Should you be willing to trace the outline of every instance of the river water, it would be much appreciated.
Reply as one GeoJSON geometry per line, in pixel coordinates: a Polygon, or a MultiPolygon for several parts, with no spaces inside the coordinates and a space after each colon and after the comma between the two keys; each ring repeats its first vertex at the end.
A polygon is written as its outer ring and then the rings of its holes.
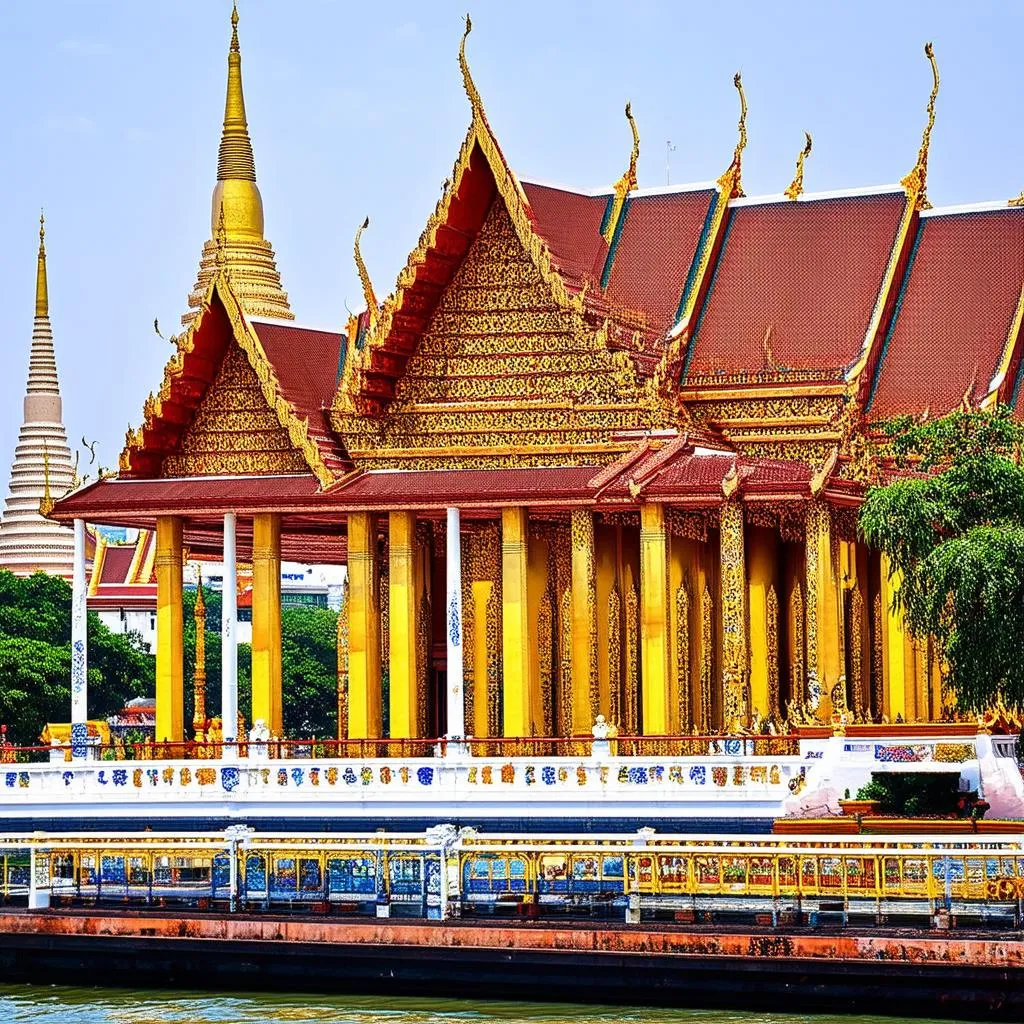
{"type": "Polygon", "coordinates": [[[368,996],[212,995],[192,992],[176,993],[123,989],[88,989],[54,986],[0,985],[0,1021],[31,1022],[35,1024],[265,1024],[471,1024],[907,1024],[894,1018],[867,1016],[757,1014],[723,1011],[691,1011],[511,1002],[486,1002],[368,996]]]}

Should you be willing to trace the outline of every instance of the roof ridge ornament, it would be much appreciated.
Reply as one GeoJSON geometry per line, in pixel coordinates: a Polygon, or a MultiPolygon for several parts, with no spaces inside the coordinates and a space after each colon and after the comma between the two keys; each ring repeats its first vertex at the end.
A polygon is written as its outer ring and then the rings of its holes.
{"type": "Polygon", "coordinates": [[[795,177],[784,193],[791,200],[796,201],[804,190],[804,171],[805,161],[812,151],[813,142],[811,134],[805,130],[805,145],[797,157],[795,177]]]}
{"type": "Polygon", "coordinates": [[[1024,207],[1024,189],[1017,197],[1008,200],[1008,205],[1012,207],[1024,207]]]}
{"type": "Polygon", "coordinates": [[[466,41],[472,30],[471,16],[467,13],[465,17],[465,27],[459,49],[459,64],[462,75],[464,88],[471,105],[474,117],[484,118],[484,111],[481,97],[472,77],[465,52],[466,41]]]}
{"type": "Polygon", "coordinates": [[[924,52],[930,63],[933,77],[933,83],[927,107],[927,122],[923,133],[922,140],[915,166],[900,182],[909,196],[915,197],[917,209],[922,210],[932,208],[926,194],[928,160],[931,135],[935,122],[935,106],[940,84],[940,78],[932,42],[925,43],[924,52]]]}
{"type": "Polygon", "coordinates": [[[638,129],[631,111],[631,102],[625,104],[625,115],[631,130],[633,140],[628,167],[615,185],[613,199],[603,225],[602,234],[606,242],[610,245],[618,227],[625,201],[629,193],[637,188],[637,166],[640,144],[638,129]]]}
{"type": "Polygon", "coordinates": [[[354,256],[360,280],[367,309],[367,316],[371,326],[375,321],[379,307],[366,265],[361,253],[360,241],[363,232],[368,228],[370,221],[368,215],[356,230],[354,241],[354,256]]]}
{"type": "Polygon", "coordinates": [[[717,183],[728,198],[739,198],[744,196],[741,179],[742,163],[742,155],[748,140],[746,125],[748,107],[742,83],[741,73],[737,72],[734,76],[733,83],[739,95],[741,108],[738,129],[739,136],[734,152],[732,161],[726,172],[719,178],[717,183]]]}

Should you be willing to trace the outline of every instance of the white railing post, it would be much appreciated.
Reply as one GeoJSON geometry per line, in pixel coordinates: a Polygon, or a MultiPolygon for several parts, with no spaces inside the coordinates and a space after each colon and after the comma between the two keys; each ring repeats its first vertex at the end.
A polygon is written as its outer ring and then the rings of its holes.
{"type": "Polygon", "coordinates": [[[228,512],[224,516],[223,552],[222,619],[221,671],[222,675],[222,756],[227,759],[236,759],[238,752],[237,742],[241,739],[237,735],[238,703],[237,680],[237,564],[236,541],[236,514],[228,512]]]}
{"type": "Polygon", "coordinates": [[[71,734],[72,754],[77,760],[88,757],[87,623],[87,602],[85,521],[77,518],[74,522],[73,572],[72,585],[71,632],[72,648],[71,671],[71,734]]]}
{"type": "Polygon", "coordinates": [[[447,508],[446,560],[446,582],[447,700],[447,723],[448,751],[461,753],[465,751],[464,740],[466,732],[464,705],[462,584],[460,513],[458,508],[447,508]]]}

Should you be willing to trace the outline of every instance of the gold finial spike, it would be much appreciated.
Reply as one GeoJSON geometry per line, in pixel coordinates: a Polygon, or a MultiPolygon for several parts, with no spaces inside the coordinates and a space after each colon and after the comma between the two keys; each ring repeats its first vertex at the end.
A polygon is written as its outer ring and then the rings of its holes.
{"type": "Polygon", "coordinates": [[[238,17],[237,7],[233,7],[231,19],[232,35],[228,59],[228,76],[222,137],[219,150],[217,181],[235,180],[256,181],[254,158],[247,125],[241,73],[241,57],[237,31],[238,17]]]}
{"type": "Polygon", "coordinates": [[[368,228],[370,222],[368,215],[356,231],[354,243],[354,256],[362,287],[368,315],[371,321],[375,320],[378,309],[378,304],[366,266],[361,253],[360,241],[363,231],[368,228]]]}
{"type": "Polygon", "coordinates": [[[194,609],[194,617],[197,623],[202,622],[205,618],[205,601],[202,577],[202,567],[197,565],[197,594],[194,609]]]}
{"type": "Polygon", "coordinates": [[[44,492],[39,504],[39,510],[41,515],[45,517],[49,516],[54,506],[54,502],[51,495],[48,447],[44,440],[43,450],[44,492]]]}
{"type": "Polygon", "coordinates": [[[741,178],[742,164],[742,155],[747,143],[746,121],[748,109],[740,71],[734,75],[734,86],[739,94],[741,110],[738,125],[739,136],[731,164],[723,176],[719,179],[718,184],[727,194],[727,198],[738,198],[744,195],[741,178]]]}
{"type": "Polygon", "coordinates": [[[627,102],[625,106],[625,115],[631,129],[633,140],[628,168],[614,186],[614,197],[610,214],[606,217],[603,236],[610,246],[620,220],[627,195],[637,187],[637,176],[636,172],[639,153],[639,135],[636,123],[631,111],[631,103],[627,102]]]}
{"type": "Polygon", "coordinates": [[[468,36],[472,30],[472,22],[468,12],[465,18],[465,27],[459,49],[459,62],[465,91],[470,102],[474,115],[483,116],[483,107],[481,98],[472,77],[465,54],[465,47],[468,36]]]}
{"type": "Polygon", "coordinates": [[[806,158],[811,154],[813,142],[810,133],[805,131],[805,145],[799,154],[797,160],[795,177],[784,193],[788,198],[795,201],[804,192],[804,168],[806,158]]]}
{"type": "Polygon", "coordinates": [[[933,79],[933,83],[927,107],[927,119],[916,163],[911,172],[902,179],[901,184],[908,194],[916,196],[918,209],[928,209],[931,205],[926,198],[927,168],[931,135],[935,122],[935,106],[940,84],[939,70],[934,55],[933,44],[930,42],[925,45],[925,54],[930,63],[933,79]]]}
{"type": "Polygon", "coordinates": [[[45,245],[45,220],[42,210],[40,214],[39,247],[37,259],[37,274],[35,312],[36,317],[48,317],[48,292],[45,245]]]}

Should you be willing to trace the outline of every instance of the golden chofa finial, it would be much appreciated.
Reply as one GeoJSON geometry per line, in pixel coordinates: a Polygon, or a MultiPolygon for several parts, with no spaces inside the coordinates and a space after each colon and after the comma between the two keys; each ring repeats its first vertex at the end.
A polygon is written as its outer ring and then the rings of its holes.
{"type": "Polygon", "coordinates": [[[935,123],[935,105],[939,90],[940,82],[939,72],[935,58],[932,43],[925,44],[925,54],[930,63],[933,79],[933,84],[927,108],[927,121],[915,166],[910,173],[901,180],[901,184],[909,196],[915,197],[918,210],[931,208],[926,196],[927,170],[931,134],[935,123]]]}
{"type": "Polygon", "coordinates": [[[732,162],[723,176],[719,179],[718,183],[728,198],[735,198],[744,196],[741,179],[742,161],[742,155],[747,143],[746,121],[748,109],[741,76],[738,71],[734,76],[734,85],[739,95],[741,109],[738,124],[738,140],[735,148],[732,162]]]}
{"type": "Polygon", "coordinates": [[[39,224],[39,246],[37,258],[37,277],[35,307],[35,315],[37,317],[48,317],[48,291],[45,246],[45,224],[44,215],[41,210],[39,224]]]}
{"type": "Polygon", "coordinates": [[[603,223],[602,234],[606,242],[610,245],[617,229],[626,198],[630,192],[637,188],[637,166],[640,141],[636,122],[631,111],[631,103],[627,102],[625,106],[625,116],[630,127],[633,140],[629,163],[627,169],[614,186],[614,197],[603,223]]]}
{"type": "Polygon", "coordinates": [[[354,255],[367,309],[367,314],[371,324],[375,321],[379,306],[372,285],[369,274],[362,256],[360,242],[362,234],[368,227],[370,222],[368,215],[356,231],[354,242],[354,255]]]}
{"type": "Polygon", "coordinates": [[[472,29],[471,16],[467,13],[465,19],[465,27],[459,49],[459,62],[465,91],[470,102],[474,115],[483,116],[483,107],[481,98],[472,77],[465,54],[466,41],[472,29]]]}
{"type": "Polygon", "coordinates": [[[1007,205],[1014,207],[1024,207],[1024,191],[1022,191],[1020,195],[1015,198],[1009,200],[1007,205]]]}
{"type": "Polygon", "coordinates": [[[799,154],[797,160],[795,177],[784,193],[791,200],[797,200],[804,190],[804,170],[806,158],[811,154],[813,142],[810,133],[805,131],[805,145],[799,154]]]}

